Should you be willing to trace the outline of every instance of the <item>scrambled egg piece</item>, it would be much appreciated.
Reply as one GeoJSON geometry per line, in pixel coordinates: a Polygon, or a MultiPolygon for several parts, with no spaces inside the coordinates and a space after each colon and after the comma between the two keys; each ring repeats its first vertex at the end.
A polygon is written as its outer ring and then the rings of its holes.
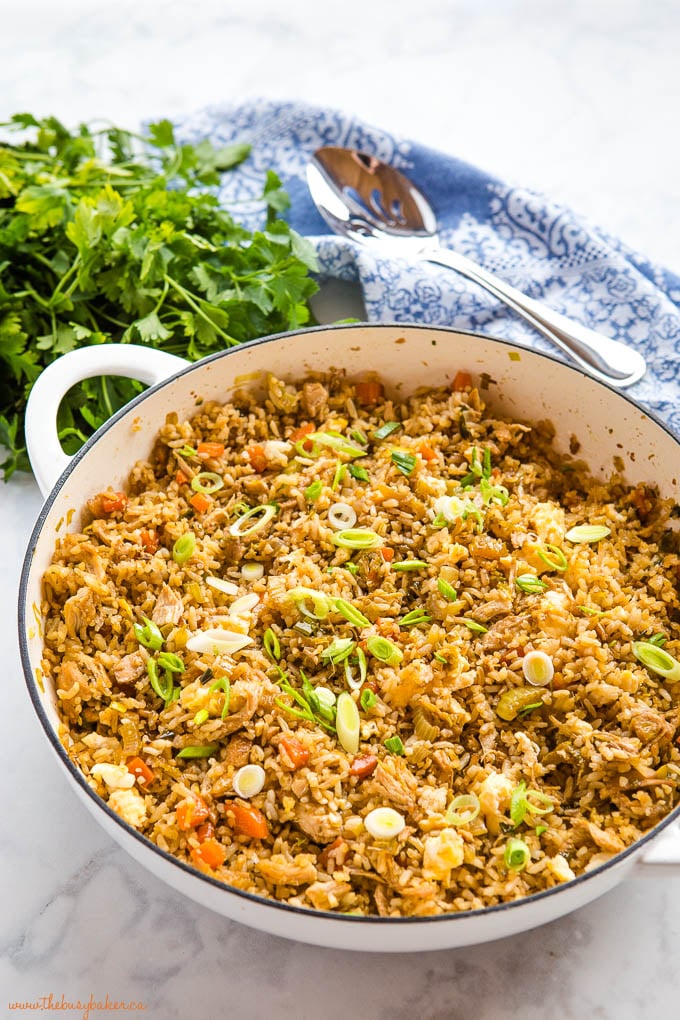
{"type": "Polygon", "coordinates": [[[94,765],[91,770],[91,774],[102,779],[108,788],[113,791],[124,789],[129,789],[135,785],[135,776],[129,771],[125,765],[116,765],[108,763],[100,763],[94,765]]]}
{"type": "Polygon", "coordinates": [[[135,828],[139,828],[147,818],[147,808],[143,797],[135,790],[126,790],[120,789],[114,791],[110,796],[108,802],[111,808],[117,812],[123,819],[135,828]]]}
{"type": "Polygon", "coordinates": [[[447,880],[452,869],[460,866],[464,860],[464,842],[461,835],[453,828],[445,828],[438,834],[427,837],[424,843],[423,866],[423,877],[427,879],[440,880],[447,880]]]}
{"type": "Polygon", "coordinates": [[[477,791],[481,812],[485,817],[486,824],[490,833],[494,835],[500,831],[500,820],[507,812],[510,806],[511,798],[515,785],[511,779],[501,773],[492,771],[481,784],[477,791]]]}
{"type": "Polygon", "coordinates": [[[551,872],[558,881],[563,882],[569,881],[576,876],[567,861],[562,855],[558,854],[547,859],[546,864],[547,869],[551,872]]]}

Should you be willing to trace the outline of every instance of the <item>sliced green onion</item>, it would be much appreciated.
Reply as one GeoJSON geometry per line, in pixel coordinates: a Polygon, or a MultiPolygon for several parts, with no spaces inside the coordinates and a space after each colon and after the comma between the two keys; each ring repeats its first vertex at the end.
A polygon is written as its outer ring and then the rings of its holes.
{"type": "Polygon", "coordinates": [[[479,815],[481,806],[479,799],[476,795],[471,793],[457,796],[451,801],[447,809],[445,817],[447,824],[457,827],[467,824],[474,820],[479,815]]]}
{"type": "Polygon", "coordinates": [[[364,446],[368,444],[368,440],[364,433],[359,430],[352,430],[349,434],[350,439],[359,444],[364,446]]]}
{"type": "Polygon", "coordinates": [[[518,871],[524,870],[531,858],[530,850],[526,843],[522,840],[517,838],[511,838],[507,844],[504,853],[504,861],[508,869],[518,871]]]}
{"type": "Polygon", "coordinates": [[[274,661],[279,661],[281,654],[281,650],[278,638],[270,626],[264,633],[263,638],[263,644],[266,654],[274,661]]]}
{"type": "Polygon", "coordinates": [[[367,550],[376,548],[382,545],[382,539],[377,533],[369,529],[362,529],[350,528],[339,531],[332,536],[333,543],[341,547],[362,550],[367,550]]]}
{"type": "Polygon", "coordinates": [[[536,836],[540,837],[540,836],[548,830],[548,827],[544,825],[537,825],[535,829],[536,836]]]}
{"type": "Polygon", "coordinates": [[[174,683],[172,673],[168,671],[165,671],[163,678],[160,677],[156,660],[150,657],[147,661],[147,672],[151,686],[155,693],[167,704],[172,695],[174,683]]]}
{"type": "Polygon", "coordinates": [[[436,513],[431,525],[433,528],[440,529],[446,527],[447,523],[448,523],[446,517],[441,513],[436,513]]]}
{"type": "Polygon", "coordinates": [[[447,581],[443,578],[439,577],[437,581],[437,585],[440,595],[449,601],[454,602],[456,601],[458,597],[456,589],[447,581]]]}
{"type": "Polygon", "coordinates": [[[309,485],[304,491],[305,499],[309,502],[314,502],[318,499],[322,492],[323,484],[320,479],[317,479],[309,485]]]}
{"type": "Polygon", "coordinates": [[[376,440],[380,441],[385,439],[397,430],[402,427],[400,422],[391,421],[385,423],[374,432],[372,438],[376,440]]]}
{"type": "Polygon", "coordinates": [[[408,627],[409,626],[416,626],[421,624],[430,622],[433,618],[422,609],[418,608],[413,610],[400,619],[399,622],[400,626],[408,627]]]}
{"type": "Polygon", "coordinates": [[[445,665],[449,664],[448,663],[447,660],[444,656],[439,653],[435,653],[434,658],[441,663],[445,665]]]}
{"type": "Polygon", "coordinates": [[[321,652],[321,659],[332,664],[337,664],[344,661],[352,653],[355,643],[353,639],[349,638],[335,638],[328,647],[321,652]]]}
{"type": "Polygon", "coordinates": [[[680,681],[680,662],[666,650],[649,641],[640,641],[633,644],[632,649],[635,656],[646,668],[663,677],[669,682],[674,683],[680,681]]]}
{"type": "Polygon", "coordinates": [[[252,643],[253,639],[247,635],[222,628],[211,628],[194,633],[186,643],[187,650],[202,653],[207,653],[215,655],[222,654],[231,655],[252,643]]]}
{"type": "Polygon", "coordinates": [[[336,435],[330,432],[321,431],[309,434],[306,439],[335,450],[340,455],[350,458],[357,458],[367,456],[367,451],[349,443],[345,438],[340,435],[336,435]]]}
{"type": "Polygon", "coordinates": [[[194,725],[200,726],[209,719],[209,713],[207,709],[202,709],[195,713],[193,720],[194,725]]]}
{"type": "Polygon", "coordinates": [[[191,487],[193,491],[205,494],[211,494],[221,490],[224,486],[224,481],[222,477],[216,473],[212,472],[200,472],[193,477],[191,481],[191,487]]]}
{"type": "Polygon", "coordinates": [[[662,632],[658,632],[648,639],[648,643],[659,647],[663,646],[667,640],[667,636],[662,632]]]}
{"type": "Polygon", "coordinates": [[[395,734],[395,736],[388,738],[384,741],[384,745],[390,753],[400,756],[405,756],[405,748],[403,742],[399,736],[395,734]]]}
{"type": "Polygon", "coordinates": [[[329,688],[322,685],[319,685],[313,688],[315,703],[325,716],[333,714],[332,710],[336,704],[337,699],[335,693],[329,688]]]}
{"type": "Polygon", "coordinates": [[[577,607],[583,613],[590,616],[602,616],[607,614],[607,610],[600,610],[594,607],[582,605],[577,607]]]}
{"type": "Polygon", "coordinates": [[[406,823],[404,817],[392,807],[378,807],[369,812],[364,819],[364,825],[367,831],[374,839],[387,840],[395,838],[404,828],[406,823]]]}
{"type": "Polygon", "coordinates": [[[277,508],[271,504],[262,504],[252,508],[241,516],[230,526],[229,531],[232,536],[241,537],[245,537],[262,529],[276,514],[277,508]],[[245,528],[243,526],[254,518],[258,518],[249,527],[245,528]]]}
{"type": "Polygon", "coordinates": [[[180,448],[175,450],[174,452],[179,455],[186,459],[194,457],[197,455],[197,450],[190,445],[186,444],[180,448]]]}
{"type": "Polygon", "coordinates": [[[556,546],[546,543],[545,546],[536,550],[537,554],[541,559],[549,568],[562,572],[566,570],[568,566],[568,562],[562,550],[556,546]]]}
{"type": "Polygon", "coordinates": [[[172,554],[173,560],[180,566],[187,562],[192,556],[195,550],[196,544],[196,540],[195,535],[191,532],[187,532],[183,535],[173,544],[172,554]]]}
{"type": "Polygon", "coordinates": [[[398,572],[414,571],[428,566],[427,562],[419,559],[413,559],[392,563],[391,565],[391,569],[398,572]]]}
{"type": "Polygon", "coordinates": [[[146,617],[143,617],[144,624],[135,623],[133,626],[133,632],[139,643],[149,650],[157,651],[162,647],[163,641],[163,636],[158,626],[152,621],[146,617]]]}
{"type": "Polygon", "coordinates": [[[250,799],[260,793],[265,784],[266,776],[264,768],[258,764],[251,763],[243,766],[237,770],[232,779],[232,787],[237,796],[246,799],[250,799]]]}
{"type": "Polygon", "coordinates": [[[309,620],[300,620],[295,623],[293,629],[306,636],[310,636],[314,633],[314,629],[312,625],[309,620]]]}
{"type": "Polygon", "coordinates": [[[337,698],[336,725],[338,739],[344,750],[349,754],[356,754],[359,748],[360,728],[360,718],[358,709],[351,695],[347,692],[342,692],[337,698]]]}
{"type": "Polygon", "coordinates": [[[554,802],[549,796],[537,790],[527,789],[525,781],[522,780],[512,792],[510,807],[510,818],[516,828],[524,821],[526,814],[537,815],[550,814],[554,809],[554,802]]]}
{"type": "Polygon", "coordinates": [[[240,573],[243,579],[247,581],[255,581],[261,579],[264,575],[265,569],[263,564],[255,561],[250,561],[243,564],[240,569],[240,573]]]}
{"type": "Polygon", "coordinates": [[[517,576],[515,579],[515,584],[518,589],[525,593],[531,594],[540,593],[548,588],[547,583],[537,576],[533,574],[528,573],[517,576]]]}
{"type": "Polygon", "coordinates": [[[328,522],[335,530],[340,531],[351,529],[356,522],[357,518],[356,513],[350,505],[344,502],[336,502],[329,507],[328,514],[328,522]]]}
{"type": "Polygon", "coordinates": [[[358,627],[365,627],[370,626],[370,622],[358,609],[342,598],[336,598],[334,601],[334,607],[351,625],[358,627]]]}
{"type": "Polygon", "coordinates": [[[345,466],[342,462],[338,461],[335,470],[331,485],[331,491],[336,491],[340,484],[344,476],[345,472],[345,466]]]}
{"type": "Polygon", "coordinates": [[[509,501],[509,493],[506,487],[499,484],[493,484],[484,476],[480,481],[480,493],[483,502],[487,507],[493,503],[505,507],[509,501]]]}
{"type": "Polygon", "coordinates": [[[221,677],[211,684],[209,691],[222,691],[224,694],[224,703],[221,714],[221,719],[223,722],[229,712],[230,702],[230,680],[226,677],[221,677]]]}
{"type": "Polygon", "coordinates": [[[566,533],[565,538],[569,541],[575,543],[593,543],[597,542],[611,534],[610,530],[607,526],[601,525],[580,525],[572,528],[566,533]]]}
{"type": "Polygon", "coordinates": [[[177,754],[176,758],[189,759],[197,759],[211,757],[219,748],[219,744],[214,743],[203,745],[186,746],[177,754]]]}
{"type": "Polygon", "coordinates": [[[207,585],[227,595],[234,595],[238,593],[238,586],[232,582],[224,579],[209,575],[204,579],[207,585]]]}
{"type": "Polygon", "coordinates": [[[392,450],[391,455],[392,463],[397,467],[400,472],[408,477],[413,471],[416,464],[416,456],[403,450],[392,450]]]}
{"type": "Polygon", "coordinates": [[[550,684],[554,675],[554,666],[551,658],[545,652],[538,650],[531,650],[524,655],[522,662],[522,670],[525,678],[530,685],[537,687],[544,687],[550,684]]]}
{"type": "Polygon", "coordinates": [[[170,652],[164,651],[159,654],[156,661],[158,666],[171,672],[180,674],[185,672],[185,666],[183,660],[175,654],[170,652]]]}
{"type": "Polygon", "coordinates": [[[517,712],[517,717],[523,718],[527,715],[532,711],[543,706],[543,701],[536,701],[526,705],[517,712]]]}
{"type": "Polygon", "coordinates": [[[376,704],[377,698],[374,692],[369,688],[365,688],[360,695],[360,704],[363,710],[366,711],[370,710],[376,704]]]}
{"type": "Polygon", "coordinates": [[[356,651],[356,659],[359,669],[359,674],[358,678],[353,675],[350,658],[345,659],[345,675],[348,685],[351,690],[360,690],[366,680],[367,672],[367,664],[365,654],[361,648],[357,646],[356,651]]]}
{"type": "Polygon", "coordinates": [[[295,604],[299,612],[305,617],[316,620],[322,620],[326,618],[331,608],[331,598],[324,593],[307,587],[296,587],[288,591],[287,595],[295,604]],[[313,607],[311,610],[307,605],[307,602],[311,602],[313,607]]]}
{"type": "Polygon", "coordinates": [[[350,476],[359,481],[368,482],[369,480],[369,475],[367,470],[362,466],[354,464],[349,464],[348,469],[350,476]]]}
{"type": "Polygon", "coordinates": [[[465,626],[471,631],[479,633],[486,633],[489,629],[476,621],[466,619],[462,621],[465,626]]]}
{"type": "Polygon", "coordinates": [[[305,449],[309,444],[309,436],[305,436],[304,438],[294,442],[294,448],[297,456],[303,459],[316,459],[320,457],[323,449],[319,443],[313,442],[310,449],[305,449]]]}
{"type": "Polygon", "coordinates": [[[403,654],[399,648],[394,643],[387,639],[377,635],[370,636],[366,643],[369,652],[380,661],[388,665],[397,665],[403,658],[403,654]]]}

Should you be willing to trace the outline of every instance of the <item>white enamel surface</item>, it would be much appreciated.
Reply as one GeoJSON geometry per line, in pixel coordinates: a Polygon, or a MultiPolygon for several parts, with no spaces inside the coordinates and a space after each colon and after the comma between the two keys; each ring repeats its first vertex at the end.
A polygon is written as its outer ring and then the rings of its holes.
{"type": "MultiPolygon", "coordinates": [[[[26,629],[33,668],[39,663],[41,640],[31,607],[38,604],[39,578],[50,559],[56,531],[77,526],[77,508],[104,486],[122,487],[132,463],[148,454],[155,431],[169,411],[190,416],[199,400],[228,398],[238,386],[260,386],[265,369],[289,379],[308,371],[343,366],[351,377],[360,377],[369,367],[380,364],[385,383],[395,396],[408,392],[404,380],[421,385],[437,385],[461,368],[489,381],[485,396],[494,409],[524,419],[550,418],[565,449],[574,434],[581,443],[580,453],[599,473],[610,473],[615,458],[622,458],[630,481],[656,481],[680,500],[680,483],[667,465],[678,464],[677,442],[622,396],[608,390],[574,370],[524,350],[519,352],[505,344],[447,331],[397,327],[360,326],[311,331],[238,349],[183,374],[122,413],[118,421],[101,435],[64,480],[47,515],[34,552],[28,587],[26,629]]],[[[578,907],[613,887],[631,868],[636,853],[580,882],[560,888],[559,892],[501,910],[434,922],[420,921],[397,925],[376,925],[285,910],[239,896],[168,861],[111,817],[69,777],[88,807],[109,833],[138,860],[180,892],[220,913],[266,931],[318,945],[396,952],[469,945],[535,927],[578,907]]],[[[659,859],[678,861],[678,844],[667,844],[659,859]]],[[[53,725],[57,718],[48,692],[43,703],[53,725]]]]}

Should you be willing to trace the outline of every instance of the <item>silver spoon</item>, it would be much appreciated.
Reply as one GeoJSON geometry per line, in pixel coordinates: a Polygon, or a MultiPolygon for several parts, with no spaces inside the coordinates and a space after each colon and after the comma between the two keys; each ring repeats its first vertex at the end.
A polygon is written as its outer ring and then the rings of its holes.
{"type": "Polygon", "coordinates": [[[316,150],[307,167],[307,181],[312,198],[319,212],[333,231],[358,243],[380,246],[395,257],[409,257],[439,264],[455,270],[483,287],[525,319],[540,333],[568,354],[594,377],[620,388],[632,385],[644,375],[646,367],[643,357],[627,345],[597,333],[527,296],[459,253],[439,247],[436,217],[426,198],[405,175],[371,155],[349,148],[326,146],[316,150]]]}

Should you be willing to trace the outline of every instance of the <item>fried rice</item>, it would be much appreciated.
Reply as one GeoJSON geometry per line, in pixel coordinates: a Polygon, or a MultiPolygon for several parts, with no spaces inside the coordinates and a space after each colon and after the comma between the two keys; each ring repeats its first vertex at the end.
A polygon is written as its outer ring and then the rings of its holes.
{"type": "Polygon", "coordinates": [[[679,547],[672,519],[677,509],[650,485],[629,486],[616,471],[608,480],[593,479],[575,454],[560,452],[549,423],[510,423],[487,412],[474,381],[461,372],[452,385],[391,401],[375,379],[353,385],[339,372],[288,383],[269,377],[265,400],[243,390],[225,404],[205,403],[191,421],[167,417],[147,462],[135,464],[125,493],[101,492],[90,501],[79,532],[61,536],[43,582],[44,670],[57,692],[63,746],[97,795],[156,846],[232,887],[301,907],[357,914],[424,916],[491,906],[551,888],[610,859],[662,819],[678,803],[680,696],[675,656],[680,652],[679,547]]]}

